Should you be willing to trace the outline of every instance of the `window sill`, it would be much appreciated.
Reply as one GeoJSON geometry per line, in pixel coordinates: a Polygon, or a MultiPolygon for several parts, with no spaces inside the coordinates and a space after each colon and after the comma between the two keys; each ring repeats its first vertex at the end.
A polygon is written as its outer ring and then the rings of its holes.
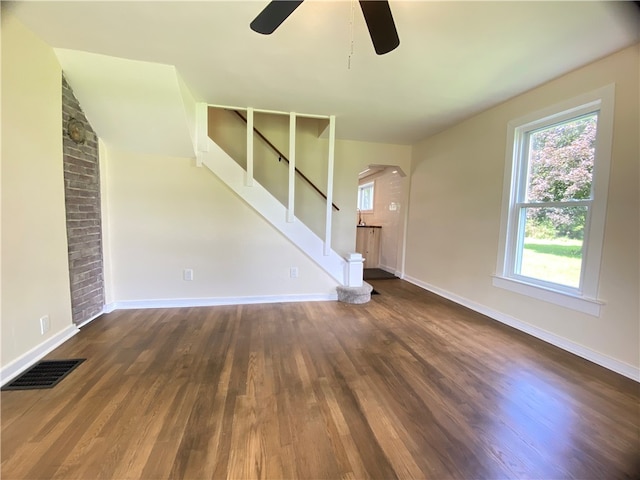
{"type": "Polygon", "coordinates": [[[591,315],[599,318],[601,307],[604,303],[598,300],[546,288],[505,277],[493,275],[493,284],[494,286],[561,306],[570,309],[591,315]]]}

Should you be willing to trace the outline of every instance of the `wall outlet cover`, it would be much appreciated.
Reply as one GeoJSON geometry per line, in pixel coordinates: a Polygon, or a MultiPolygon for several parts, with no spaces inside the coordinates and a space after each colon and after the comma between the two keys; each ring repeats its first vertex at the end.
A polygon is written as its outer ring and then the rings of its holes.
{"type": "Polygon", "coordinates": [[[50,320],[48,315],[46,315],[40,318],[40,327],[41,335],[44,335],[50,328],[50,320]]]}

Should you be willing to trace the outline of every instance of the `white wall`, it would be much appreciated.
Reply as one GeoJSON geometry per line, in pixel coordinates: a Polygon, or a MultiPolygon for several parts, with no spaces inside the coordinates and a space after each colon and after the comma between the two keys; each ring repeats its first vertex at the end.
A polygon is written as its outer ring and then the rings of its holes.
{"type": "Polygon", "coordinates": [[[554,338],[556,342],[583,351],[604,363],[611,362],[622,370],[632,372],[640,367],[639,256],[639,85],[639,49],[636,45],[559,78],[452,127],[415,145],[409,214],[406,273],[413,281],[448,295],[496,317],[513,319],[554,338]],[[599,318],[567,309],[492,286],[492,276],[495,272],[499,235],[507,127],[510,120],[608,84],[616,83],[613,150],[604,246],[600,278],[599,297],[606,302],[599,318]]]}
{"type": "Polygon", "coordinates": [[[222,299],[264,296],[280,297],[302,295],[335,296],[337,283],[239,198],[206,168],[197,168],[193,159],[122,152],[109,147],[104,165],[107,181],[106,197],[108,224],[106,235],[110,250],[107,254],[109,275],[107,296],[114,303],[138,301],[168,301],[178,299],[222,299]],[[183,281],[183,269],[194,269],[194,281],[183,281]],[[290,278],[290,267],[299,267],[299,278],[290,278]]]}
{"type": "Polygon", "coordinates": [[[1,254],[2,258],[1,347],[1,364],[3,368],[43,343],[72,327],[66,238],[62,146],[61,70],[52,49],[3,10],[2,29],[2,96],[1,119],[2,225],[1,254]],[[49,315],[51,328],[45,335],[40,334],[39,317],[49,315]]]}
{"type": "Polygon", "coordinates": [[[106,142],[119,145],[123,149],[134,151],[179,156],[195,156],[193,140],[195,129],[195,102],[187,86],[180,77],[175,66],[115,57],[82,51],[57,48],[55,52],[75,96],[82,106],[83,111],[96,134],[106,142]]]}

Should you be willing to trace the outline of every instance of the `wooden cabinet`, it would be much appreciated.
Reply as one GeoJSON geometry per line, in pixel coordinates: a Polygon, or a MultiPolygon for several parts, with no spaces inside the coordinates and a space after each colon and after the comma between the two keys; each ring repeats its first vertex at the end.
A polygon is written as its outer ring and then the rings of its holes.
{"type": "Polygon", "coordinates": [[[377,226],[357,226],[356,247],[356,252],[361,253],[364,258],[364,268],[377,268],[379,265],[380,247],[381,227],[377,226]]]}

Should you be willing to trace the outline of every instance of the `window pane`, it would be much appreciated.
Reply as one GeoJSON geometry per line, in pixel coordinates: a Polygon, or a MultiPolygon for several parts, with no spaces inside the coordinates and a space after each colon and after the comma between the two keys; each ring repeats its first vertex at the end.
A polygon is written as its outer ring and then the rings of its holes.
{"type": "Polygon", "coordinates": [[[369,183],[361,186],[359,186],[358,199],[358,208],[361,210],[373,210],[373,183],[369,183]]]}
{"type": "Polygon", "coordinates": [[[517,274],[549,282],[576,288],[580,287],[580,282],[582,263],[584,230],[588,206],[555,208],[539,207],[524,208],[520,211],[524,216],[523,229],[519,236],[519,254],[520,261],[516,267],[517,274]]]}
{"type": "Polygon", "coordinates": [[[595,148],[595,142],[597,126],[597,112],[570,121],[554,125],[531,133],[529,137],[529,153],[528,162],[529,168],[527,181],[526,202],[545,202],[590,199],[595,148]]]}
{"type": "Polygon", "coordinates": [[[370,188],[366,188],[362,190],[362,201],[363,209],[370,209],[370,188]]]}

